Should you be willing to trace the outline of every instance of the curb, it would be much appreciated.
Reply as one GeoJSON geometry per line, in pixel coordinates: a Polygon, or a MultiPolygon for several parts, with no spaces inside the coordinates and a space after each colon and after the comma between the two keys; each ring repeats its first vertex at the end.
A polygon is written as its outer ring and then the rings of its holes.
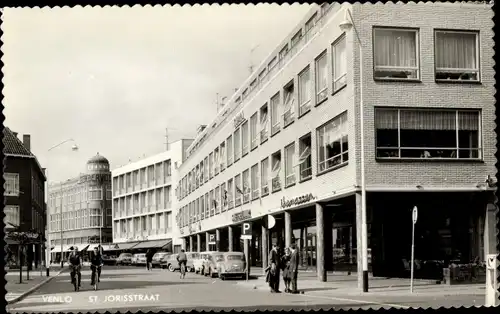
{"type": "Polygon", "coordinates": [[[62,269],[56,274],[55,275],[48,278],[36,285],[20,295],[12,299],[7,301],[8,306],[9,305],[20,301],[32,293],[37,290],[44,285],[49,282],[53,279],[58,276],[63,272],[66,270],[64,269],[62,269]]]}

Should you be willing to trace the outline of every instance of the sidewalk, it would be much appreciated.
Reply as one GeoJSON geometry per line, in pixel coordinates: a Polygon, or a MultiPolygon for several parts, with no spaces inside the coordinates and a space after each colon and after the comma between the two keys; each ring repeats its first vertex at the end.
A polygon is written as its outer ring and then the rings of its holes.
{"type": "Polygon", "coordinates": [[[22,283],[19,282],[19,269],[13,269],[8,272],[5,277],[6,281],[5,288],[7,292],[5,298],[8,304],[14,303],[20,300],[35,291],[43,285],[47,283],[58,275],[66,270],[65,267],[62,271],[59,266],[59,269],[51,268],[50,271],[50,275],[48,278],[46,275],[45,269],[42,269],[43,272],[41,276],[40,269],[36,270],[30,271],[29,276],[29,281],[27,278],[27,273],[23,268],[22,279],[22,283]]]}
{"type": "MultiPolygon", "coordinates": [[[[369,295],[374,296],[409,296],[407,295],[441,297],[463,295],[484,295],[485,291],[485,284],[479,284],[449,286],[438,284],[433,280],[420,280],[416,279],[413,284],[414,288],[413,294],[410,294],[410,280],[401,278],[386,278],[369,276],[369,295]]],[[[368,295],[358,289],[357,276],[355,272],[350,275],[327,273],[327,282],[320,282],[315,272],[299,272],[298,277],[298,288],[303,294],[342,297],[368,295]]],[[[269,286],[266,282],[261,268],[251,268],[251,279],[237,283],[252,289],[269,290],[269,286]]],[[[282,278],[280,278],[280,287],[284,287],[284,283],[282,278]]]]}

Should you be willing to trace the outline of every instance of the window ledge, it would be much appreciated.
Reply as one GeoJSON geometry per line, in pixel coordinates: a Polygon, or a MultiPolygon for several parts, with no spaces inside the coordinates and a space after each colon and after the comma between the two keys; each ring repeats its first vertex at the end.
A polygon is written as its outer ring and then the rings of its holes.
{"type": "Polygon", "coordinates": [[[425,158],[391,158],[381,157],[377,157],[375,158],[377,162],[452,162],[457,163],[461,162],[472,163],[484,163],[484,160],[480,158],[425,158]]]}
{"type": "Polygon", "coordinates": [[[254,146],[256,147],[251,148],[250,152],[251,152],[258,148],[258,145],[254,146]]]}
{"type": "Polygon", "coordinates": [[[435,82],[438,84],[467,84],[478,85],[482,85],[482,83],[481,81],[465,80],[455,80],[439,79],[435,79],[435,82]]]}
{"type": "Polygon", "coordinates": [[[348,165],[349,162],[348,161],[343,163],[330,168],[321,172],[318,172],[316,176],[318,177],[325,174],[338,169],[348,165]]]}
{"type": "Polygon", "coordinates": [[[271,138],[279,133],[280,133],[281,129],[278,129],[276,132],[272,133],[270,137],[271,137],[271,138]]]}
{"type": "Polygon", "coordinates": [[[285,123],[283,129],[285,129],[291,125],[295,122],[295,119],[293,119],[293,120],[286,124],[285,123]]]}
{"type": "Polygon", "coordinates": [[[243,153],[242,154],[241,158],[242,158],[248,155],[249,154],[248,150],[247,152],[243,153]]]}
{"type": "Polygon", "coordinates": [[[269,192],[265,194],[262,194],[260,198],[263,198],[269,195],[269,192]]]}
{"type": "Polygon", "coordinates": [[[272,191],[273,194],[281,191],[281,188],[277,189],[272,191]]]}
{"type": "Polygon", "coordinates": [[[338,93],[347,87],[347,83],[345,84],[341,87],[337,89],[332,92],[332,96],[336,95],[338,93]]]}
{"type": "Polygon", "coordinates": [[[243,204],[247,204],[251,201],[248,200],[248,201],[243,202],[243,204]]]}
{"type": "Polygon", "coordinates": [[[260,199],[259,198],[259,196],[252,198],[252,201],[260,199]]]}
{"type": "Polygon", "coordinates": [[[261,140],[260,145],[262,145],[266,142],[268,141],[268,137],[267,137],[263,140],[261,140]]]}
{"type": "Polygon", "coordinates": [[[296,182],[289,184],[285,186],[285,189],[292,187],[296,185],[296,182]]]}
{"type": "Polygon", "coordinates": [[[320,105],[328,100],[328,97],[325,97],[325,98],[315,104],[315,108],[316,107],[320,105]]]}
{"type": "Polygon", "coordinates": [[[374,81],[379,82],[396,83],[394,82],[411,83],[422,83],[421,79],[407,79],[389,78],[380,78],[374,77],[374,81]]]}
{"type": "MultiPolygon", "coordinates": [[[[311,108],[310,108],[304,112],[303,113],[298,115],[298,119],[302,118],[304,116],[310,112],[311,110],[311,108]]],[[[300,112],[300,109],[299,110],[300,112]]]]}
{"type": "Polygon", "coordinates": [[[301,178],[299,181],[299,183],[302,183],[308,181],[312,179],[312,175],[310,176],[309,176],[305,178],[301,178]]]}

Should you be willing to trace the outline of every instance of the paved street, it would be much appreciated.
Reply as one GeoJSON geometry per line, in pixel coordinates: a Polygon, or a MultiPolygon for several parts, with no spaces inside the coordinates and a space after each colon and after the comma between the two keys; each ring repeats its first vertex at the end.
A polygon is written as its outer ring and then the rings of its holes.
{"type": "Polygon", "coordinates": [[[145,311],[165,309],[188,310],[194,308],[199,310],[222,309],[235,309],[249,311],[259,309],[282,309],[375,308],[396,306],[401,308],[414,307],[422,307],[455,306],[480,304],[477,296],[469,296],[447,297],[445,304],[441,300],[428,297],[423,300],[413,297],[399,296],[385,299],[378,296],[349,296],[344,298],[337,295],[333,296],[326,291],[306,295],[272,294],[262,289],[252,289],[247,285],[237,284],[237,280],[222,281],[205,277],[191,273],[184,280],[180,280],[178,272],[174,273],[158,269],[148,272],[144,268],[124,267],[104,267],[98,292],[94,291],[90,285],[90,270],[86,267],[82,273],[82,289],[78,292],[74,292],[67,273],[62,274],[23,300],[8,307],[9,312],[53,312],[111,310],[141,310],[145,311]]]}

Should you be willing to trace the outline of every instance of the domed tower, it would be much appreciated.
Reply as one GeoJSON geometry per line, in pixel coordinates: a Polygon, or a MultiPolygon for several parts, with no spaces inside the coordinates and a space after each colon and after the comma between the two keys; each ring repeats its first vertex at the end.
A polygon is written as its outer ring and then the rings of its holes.
{"type": "Polygon", "coordinates": [[[87,165],[87,173],[89,174],[106,173],[110,171],[109,165],[109,161],[104,157],[98,154],[94,156],[88,160],[87,165]]]}

